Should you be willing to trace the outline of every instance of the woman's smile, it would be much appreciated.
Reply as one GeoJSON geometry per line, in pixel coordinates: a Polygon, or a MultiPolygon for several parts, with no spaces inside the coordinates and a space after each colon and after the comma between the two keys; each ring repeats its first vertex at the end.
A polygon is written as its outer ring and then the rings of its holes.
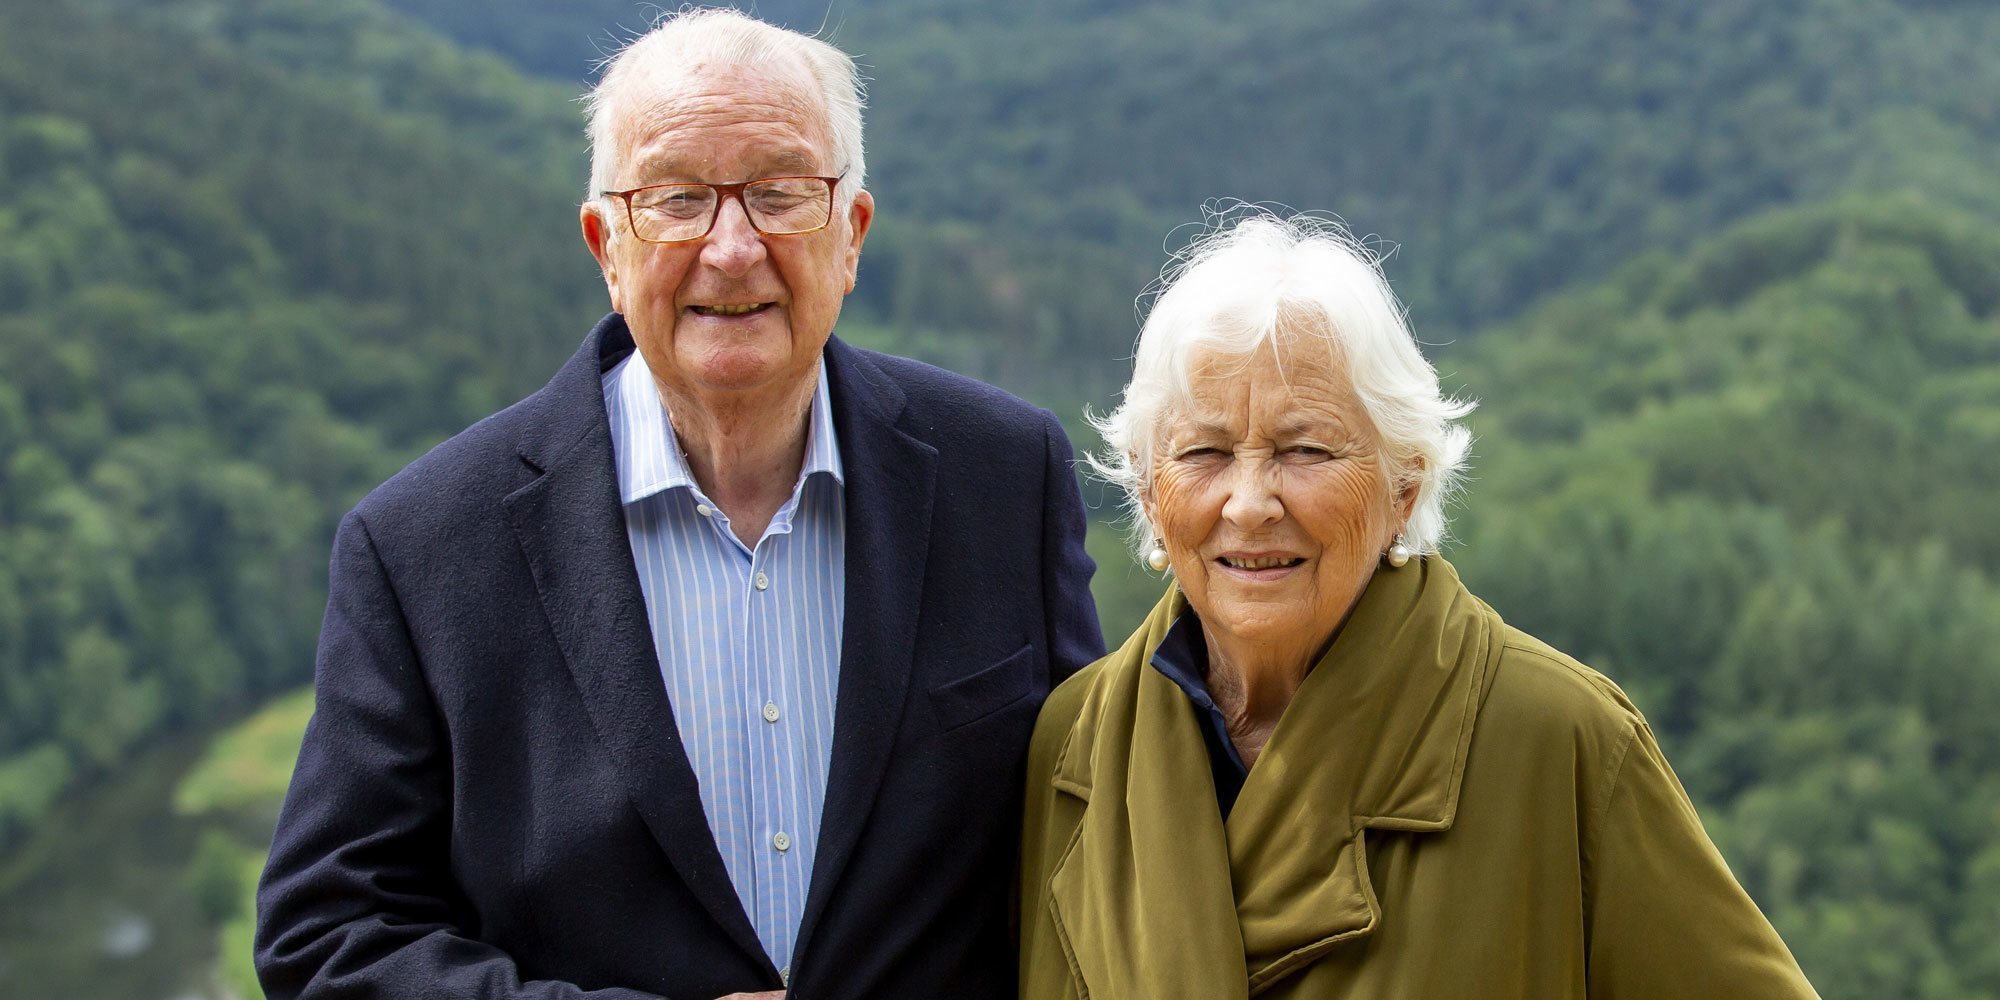
{"type": "Polygon", "coordinates": [[[1216,557],[1214,561],[1225,575],[1238,580],[1255,583],[1265,583],[1281,581],[1300,572],[1308,561],[1306,557],[1284,552],[1230,552],[1216,557]]]}

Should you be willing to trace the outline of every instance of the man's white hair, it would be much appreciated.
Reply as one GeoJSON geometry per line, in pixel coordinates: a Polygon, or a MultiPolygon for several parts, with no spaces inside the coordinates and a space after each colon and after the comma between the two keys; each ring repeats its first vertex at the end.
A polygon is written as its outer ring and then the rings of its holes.
{"type": "Polygon", "coordinates": [[[865,186],[863,131],[864,88],[853,58],[827,42],[752,18],[734,9],[689,7],[662,15],[649,29],[606,60],[598,85],[584,98],[591,151],[591,173],[585,203],[590,205],[615,184],[620,169],[622,116],[632,114],[631,102],[694,67],[744,67],[777,73],[802,72],[821,95],[835,173],[845,176],[840,186],[843,205],[865,186]]]}
{"type": "Polygon", "coordinates": [[[1161,430],[1191,402],[1195,357],[1206,352],[1244,359],[1267,344],[1284,355],[1320,346],[1343,364],[1379,436],[1379,455],[1391,499],[1410,483],[1417,487],[1414,509],[1402,533],[1412,551],[1433,553],[1446,535],[1445,504],[1458,487],[1470,441],[1469,431],[1455,422],[1476,404],[1444,396],[1434,369],[1422,355],[1375,257],[1337,222],[1307,216],[1286,217],[1253,208],[1231,222],[1223,220],[1180,253],[1163,269],[1159,294],[1142,327],[1135,354],[1134,373],[1115,411],[1091,421],[1106,441],[1103,453],[1085,459],[1097,474],[1123,490],[1132,515],[1134,552],[1144,553],[1159,535],[1143,508],[1161,430]]]}

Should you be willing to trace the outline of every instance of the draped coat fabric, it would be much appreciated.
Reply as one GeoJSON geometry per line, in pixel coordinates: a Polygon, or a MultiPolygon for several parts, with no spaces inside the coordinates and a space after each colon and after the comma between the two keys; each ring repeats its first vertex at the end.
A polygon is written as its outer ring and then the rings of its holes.
{"type": "Polygon", "coordinates": [[[1202,736],[1188,698],[1146,661],[1187,603],[1173,587],[1123,647],[1062,685],[1045,704],[1031,743],[1023,847],[1022,997],[1037,1000],[1331,998],[1795,998],[1816,996],[1790,953],[1726,867],[1639,713],[1612,682],[1514,628],[1465,590],[1449,563],[1431,558],[1378,571],[1336,641],[1303,683],[1255,765],[1226,823],[1218,809],[1202,736]]]}

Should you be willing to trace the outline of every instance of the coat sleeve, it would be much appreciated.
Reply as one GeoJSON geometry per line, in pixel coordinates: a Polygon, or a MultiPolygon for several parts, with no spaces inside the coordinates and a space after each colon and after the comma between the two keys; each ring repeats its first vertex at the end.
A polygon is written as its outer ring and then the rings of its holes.
{"type": "Polygon", "coordinates": [[[453,878],[450,851],[451,766],[448,747],[390,580],[359,514],[344,518],[335,540],[328,604],[315,667],[316,702],[259,888],[255,963],[265,994],[272,998],[500,998],[504,1000],[660,1000],[652,995],[625,989],[586,991],[564,982],[522,981],[511,957],[465,932],[469,909],[453,878]]]}
{"type": "Polygon", "coordinates": [[[1704,830],[1695,810],[1644,721],[1636,721],[1612,775],[1599,815],[1585,842],[1585,887],[1588,910],[1588,995],[1596,1000],[1698,997],[1814,998],[1818,997],[1782,940],[1728,868],[1704,830]]]}
{"type": "Polygon", "coordinates": [[[1086,550],[1087,519],[1075,475],[1073,449],[1056,416],[1044,411],[1047,464],[1044,480],[1043,589],[1052,687],[1105,654],[1104,642],[1090,584],[1095,567],[1086,550]]]}

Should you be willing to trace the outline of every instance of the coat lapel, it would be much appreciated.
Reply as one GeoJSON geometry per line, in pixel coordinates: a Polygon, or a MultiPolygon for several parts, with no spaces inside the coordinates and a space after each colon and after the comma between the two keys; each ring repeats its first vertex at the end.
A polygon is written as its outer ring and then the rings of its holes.
{"type": "Polygon", "coordinates": [[[812,946],[816,930],[869,817],[898,732],[910,678],[926,570],[937,452],[897,424],[906,400],[900,388],[866,356],[834,338],[825,351],[837,435],[847,476],[845,488],[845,605],[834,735],[820,840],[793,963],[812,946]]]}
{"type": "Polygon", "coordinates": [[[1221,822],[1197,724],[1184,694],[1145,663],[1185,603],[1173,589],[1135,640],[1113,658],[1115,669],[1081,712],[1056,770],[1056,787],[1089,801],[1074,845],[1051,879],[1051,898],[1061,930],[1076,944],[1072,966],[1103,996],[1107,984],[1144,983],[1146,996],[1257,996],[1344,943],[1374,932],[1383,917],[1367,867],[1366,830],[1432,832],[1450,829],[1480,700],[1500,651],[1498,616],[1464,590],[1449,563],[1429,557],[1402,569],[1378,572],[1333,646],[1302,684],[1251,772],[1225,825],[1221,822]],[[1228,942],[1231,980],[1184,991],[1178,984],[1224,960],[1212,954],[1215,942],[1228,942]]]}
{"type": "Polygon", "coordinates": [[[603,369],[633,346],[622,319],[614,315],[599,324],[579,351],[530,405],[541,406],[519,448],[523,460],[541,475],[503,501],[530,569],[547,619],[596,730],[637,809],[682,879],[733,941],[755,960],[769,964],[716,847],[665,691],[624,522],[600,380],[603,369]]]}
{"type": "Polygon", "coordinates": [[[1118,654],[1119,663],[1135,667],[1114,673],[1088,700],[1078,720],[1093,720],[1090,733],[1076,732],[1056,764],[1055,787],[1089,803],[1071,845],[1051,873],[1048,899],[1081,996],[1175,1000],[1246,1000],[1245,958],[1229,882],[1229,857],[1203,740],[1190,701],[1170,680],[1144,664],[1186,603],[1171,590],[1136,639],[1118,654]]]}

